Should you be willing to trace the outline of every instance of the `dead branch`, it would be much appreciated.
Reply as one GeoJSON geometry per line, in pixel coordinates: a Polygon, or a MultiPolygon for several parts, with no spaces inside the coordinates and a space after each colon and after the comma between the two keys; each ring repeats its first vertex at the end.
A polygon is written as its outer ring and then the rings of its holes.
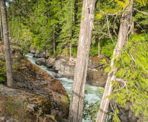
{"type": "Polygon", "coordinates": [[[138,12],[148,16],[148,12],[137,10],[139,9],[134,8],[134,10],[138,12]]]}

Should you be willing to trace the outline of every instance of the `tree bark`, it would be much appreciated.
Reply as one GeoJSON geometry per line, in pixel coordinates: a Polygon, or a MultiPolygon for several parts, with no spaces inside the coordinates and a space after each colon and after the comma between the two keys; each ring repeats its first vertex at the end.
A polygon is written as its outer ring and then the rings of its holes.
{"type": "Polygon", "coordinates": [[[106,114],[108,111],[109,102],[110,102],[109,98],[106,97],[109,96],[110,96],[113,88],[113,84],[112,86],[111,81],[115,81],[115,74],[117,71],[117,67],[115,67],[114,63],[118,56],[120,55],[124,45],[125,45],[125,43],[128,37],[129,31],[131,27],[132,23],[132,13],[133,5],[133,1],[131,1],[129,5],[126,8],[123,14],[122,15],[120,24],[120,28],[118,36],[118,40],[115,48],[113,53],[113,57],[111,61],[111,66],[110,64],[111,69],[108,75],[103,96],[100,106],[97,116],[96,122],[104,122],[104,121],[106,114]]]}
{"type": "MultiPolygon", "coordinates": [[[[2,40],[2,22],[1,19],[2,21],[1,14],[1,9],[0,11],[0,37],[2,40]]],[[[0,5],[1,7],[1,2],[0,5]]],[[[0,39],[0,41],[1,41],[1,40],[0,39]]]]}
{"type": "MultiPolygon", "coordinates": [[[[21,16],[19,16],[18,19],[19,19],[18,22],[18,35],[17,42],[20,43],[20,39],[21,27],[21,16]]],[[[25,40],[25,42],[26,42],[26,41],[25,40]]]]}
{"type": "Polygon", "coordinates": [[[93,26],[94,16],[95,4],[95,0],[83,0],[82,16],[81,20],[80,31],[78,47],[77,58],[75,69],[74,80],[72,92],[72,95],[70,105],[69,122],[80,122],[82,121],[83,107],[84,91],[86,80],[87,70],[89,54],[90,47],[91,41],[92,32],[93,26]]]}
{"type": "Polygon", "coordinates": [[[9,39],[8,28],[6,14],[6,6],[4,0],[0,0],[1,4],[1,15],[2,19],[3,33],[3,38],[5,50],[5,54],[6,66],[7,80],[7,85],[10,87],[12,87],[13,83],[12,72],[11,57],[10,52],[10,48],[9,39]]]}
{"type": "MultiPolygon", "coordinates": [[[[1,26],[1,15],[0,15],[0,39],[2,39],[2,26],[1,26]]],[[[0,41],[2,41],[0,40],[0,41]]],[[[0,13],[1,14],[1,13],[0,13]]]]}
{"type": "MultiPolygon", "coordinates": [[[[69,45],[69,55],[71,59],[72,56],[72,42],[70,42],[69,45]]],[[[70,41],[71,41],[71,40],[70,39],[70,41]]]]}
{"type": "Polygon", "coordinates": [[[53,38],[52,36],[53,42],[53,53],[54,55],[56,51],[56,47],[55,34],[55,28],[52,34],[53,38]]]}
{"type": "Polygon", "coordinates": [[[100,43],[100,40],[98,40],[98,58],[101,54],[100,43]]]}
{"type": "Polygon", "coordinates": [[[11,24],[11,28],[10,35],[12,40],[13,36],[13,30],[14,26],[13,28],[14,18],[14,8],[15,8],[13,4],[12,6],[12,17],[11,24]]]}
{"type": "Polygon", "coordinates": [[[71,30],[70,34],[71,34],[69,45],[69,55],[71,59],[72,55],[72,44],[73,32],[73,28],[72,30],[74,18],[73,11],[73,6],[74,8],[73,4],[73,0],[71,0],[71,30]]]}

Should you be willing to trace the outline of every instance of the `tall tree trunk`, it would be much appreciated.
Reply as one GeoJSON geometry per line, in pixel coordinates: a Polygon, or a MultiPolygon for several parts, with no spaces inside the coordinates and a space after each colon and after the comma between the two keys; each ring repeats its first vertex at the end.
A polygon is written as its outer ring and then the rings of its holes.
{"type": "Polygon", "coordinates": [[[97,117],[96,122],[104,122],[105,117],[107,112],[108,112],[109,100],[110,99],[106,97],[110,95],[111,95],[112,90],[113,88],[113,84],[112,86],[111,81],[114,81],[115,79],[115,74],[117,71],[117,67],[115,67],[114,62],[121,53],[122,50],[128,37],[129,31],[131,27],[132,23],[132,14],[133,2],[131,1],[129,5],[126,8],[123,14],[122,15],[121,21],[120,24],[120,28],[118,36],[118,40],[115,48],[113,53],[113,57],[111,61],[111,66],[110,64],[111,69],[108,75],[104,92],[100,107],[98,113],[97,117]]]}
{"type": "Polygon", "coordinates": [[[71,59],[72,53],[72,42],[70,42],[69,47],[69,55],[71,59]]]}
{"type": "MultiPolygon", "coordinates": [[[[20,35],[21,31],[20,33],[21,29],[21,16],[19,16],[18,19],[19,19],[18,22],[18,35],[17,42],[20,43],[20,35]]],[[[26,38],[26,37],[25,36],[25,38],[26,38]]],[[[26,42],[26,41],[25,40],[25,42],[26,42]]]]}
{"type": "MultiPolygon", "coordinates": [[[[0,11],[0,37],[2,40],[2,22],[1,13],[1,9],[0,11]]],[[[0,1],[0,5],[1,7],[1,3],[0,1]]]]}
{"type": "MultiPolygon", "coordinates": [[[[3,39],[2,38],[2,32],[1,19],[1,11],[0,14],[0,39],[3,39]]],[[[0,41],[1,41],[2,40],[0,40],[0,41]]]]}
{"type": "Polygon", "coordinates": [[[55,28],[52,34],[53,38],[52,36],[53,42],[53,53],[54,55],[56,51],[56,47],[55,34],[55,28]]]}
{"type": "Polygon", "coordinates": [[[6,70],[7,76],[7,85],[10,87],[12,87],[13,83],[12,72],[11,60],[10,49],[9,39],[8,28],[6,14],[6,6],[4,0],[0,0],[1,4],[1,15],[2,19],[3,33],[3,38],[5,50],[5,54],[6,64],[6,68],[7,72],[6,70]]]}
{"type": "Polygon", "coordinates": [[[72,53],[72,44],[73,32],[73,28],[72,30],[74,18],[73,11],[73,6],[74,8],[73,4],[73,0],[71,0],[71,30],[70,34],[71,34],[69,45],[69,55],[71,59],[72,53]]]}
{"type": "Polygon", "coordinates": [[[87,70],[89,54],[90,47],[91,41],[92,31],[93,27],[94,15],[95,4],[95,0],[83,0],[82,16],[81,20],[80,31],[78,47],[77,58],[75,69],[74,80],[72,92],[72,96],[70,104],[69,122],[80,122],[82,121],[83,107],[84,91],[86,80],[87,70]]]}
{"type": "Polygon", "coordinates": [[[11,40],[13,36],[13,27],[14,15],[14,11],[12,11],[12,19],[11,26],[11,30],[10,35],[11,33],[11,40]]]}

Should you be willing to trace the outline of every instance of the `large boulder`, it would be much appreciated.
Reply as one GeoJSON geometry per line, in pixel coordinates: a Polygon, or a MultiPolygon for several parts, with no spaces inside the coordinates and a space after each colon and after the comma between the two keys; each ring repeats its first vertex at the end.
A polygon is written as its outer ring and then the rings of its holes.
{"type": "Polygon", "coordinates": [[[55,62],[55,58],[48,58],[46,61],[46,65],[48,68],[52,68],[53,67],[55,62]]]}
{"type": "Polygon", "coordinates": [[[73,78],[74,74],[74,66],[76,65],[70,64],[69,65],[68,61],[62,58],[61,58],[57,60],[56,60],[53,66],[53,67],[57,72],[58,70],[58,75],[61,76],[69,78],[73,78]]]}
{"type": "MultiPolygon", "coordinates": [[[[87,83],[91,85],[98,86],[102,87],[105,86],[107,75],[108,74],[104,72],[104,68],[102,63],[100,63],[101,61],[104,57],[100,58],[96,57],[93,57],[89,59],[89,62],[87,76],[87,83]]],[[[53,68],[58,72],[58,76],[60,77],[64,77],[71,78],[73,79],[74,75],[74,67],[75,69],[76,58],[70,58],[59,56],[61,57],[56,58],[55,62],[54,63],[53,68]]]]}
{"type": "Polygon", "coordinates": [[[30,52],[30,53],[34,55],[36,53],[36,49],[32,47],[31,46],[29,50],[30,52]]]}
{"type": "MultiPolygon", "coordinates": [[[[21,114],[22,115],[30,112],[26,111],[24,111],[30,109],[28,110],[32,113],[28,115],[28,116],[24,115],[26,119],[28,118],[27,122],[37,121],[42,122],[47,119],[47,122],[51,121],[48,120],[53,119],[51,122],[60,121],[64,120],[62,119],[67,119],[68,115],[69,105],[68,95],[61,83],[53,77],[49,75],[46,71],[42,70],[38,65],[30,63],[31,62],[24,58],[21,59],[20,57],[19,64],[15,61],[13,67],[14,71],[13,73],[15,86],[13,87],[17,89],[10,89],[4,86],[0,87],[0,94],[2,94],[2,97],[8,96],[8,98],[11,98],[10,94],[11,96],[12,94],[12,99],[10,99],[10,103],[12,101],[12,104],[16,105],[18,103],[22,103],[26,100],[25,106],[26,105],[25,109],[23,109],[24,113],[21,114]],[[13,99],[16,100],[20,100],[13,103],[13,99]],[[30,120],[29,116],[35,120],[30,120]],[[24,96],[24,100],[20,98],[24,96]],[[15,98],[14,94],[15,95],[17,96],[15,98]],[[40,100],[38,102],[37,98],[38,99],[40,100]],[[32,100],[30,101],[27,100],[32,100]]],[[[20,121],[20,114],[13,114],[15,115],[13,116],[9,116],[10,114],[9,112],[8,116],[4,114],[0,115],[0,119],[15,119],[19,121],[17,122],[21,122],[24,120],[21,118],[22,121],[20,121]]],[[[4,109],[8,109],[4,103],[4,109]]],[[[14,112],[15,113],[17,112],[17,108],[14,112]]],[[[10,104],[10,108],[11,106],[12,108],[14,107],[10,104]]],[[[6,101],[7,98],[3,100],[6,101]]],[[[1,109],[1,105],[0,103],[0,107],[1,109]]],[[[19,108],[18,111],[20,111],[19,108]]]]}
{"type": "Polygon", "coordinates": [[[96,69],[92,70],[93,69],[89,70],[88,69],[87,78],[87,83],[95,86],[104,87],[106,82],[107,77],[107,73],[104,72],[100,70],[94,70],[96,69]]]}
{"type": "Polygon", "coordinates": [[[37,58],[36,63],[36,64],[41,65],[46,65],[46,59],[42,58],[37,58]]]}
{"type": "Polygon", "coordinates": [[[57,122],[54,116],[52,115],[51,114],[51,101],[50,97],[48,98],[46,98],[40,95],[32,93],[27,92],[23,90],[9,88],[3,85],[0,85],[0,122],[31,122],[36,121],[43,122],[57,122]]]}
{"type": "Polygon", "coordinates": [[[49,54],[44,51],[44,52],[36,50],[35,55],[34,53],[34,57],[39,58],[43,58],[48,59],[49,55],[49,54]]]}

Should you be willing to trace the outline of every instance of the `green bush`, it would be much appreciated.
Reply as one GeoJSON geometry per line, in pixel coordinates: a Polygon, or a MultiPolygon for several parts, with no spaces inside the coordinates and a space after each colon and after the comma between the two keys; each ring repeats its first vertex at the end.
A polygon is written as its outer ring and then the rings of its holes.
{"type": "Polygon", "coordinates": [[[101,53],[106,56],[109,57],[111,57],[113,53],[114,47],[115,47],[113,43],[109,43],[105,45],[104,45],[101,50],[101,53]]]}
{"type": "MultiPolygon", "coordinates": [[[[126,105],[126,103],[130,101],[131,105],[130,108],[135,114],[137,116],[141,118],[143,118],[144,122],[148,115],[148,103],[147,105],[148,99],[148,54],[148,40],[147,35],[134,35],[131,40],[130,39],[126,45],[125,49],[122,53],[120,57],[116,60],[116,65],[118,68],[118,72],[116,73],[116,77],[119,78],[124,79],[122,80],[127,81],[122,85],[117,82],[113,82],[114,86],[114,88],[113,92],[111,96],[111,99],[114,98],[116,99],[116,103],[122,107],[124,108],[126,105]]],[[[118,113],[114,114],[114,120],[117,120],[117,114],[118,113]]]]}
{"type": "Polygon", "coordinates": [[[90,54],[91,56],[95,56],[98,55],[98,47],[94,45],[95,46],[91,46],[90,50],[90,54]]]}
{"type": "Polygon", "coordinates": [[[6,80],[6,70],[5,63],[1,61],[0,62],[0,83],[7,81],[6,80]]]}

